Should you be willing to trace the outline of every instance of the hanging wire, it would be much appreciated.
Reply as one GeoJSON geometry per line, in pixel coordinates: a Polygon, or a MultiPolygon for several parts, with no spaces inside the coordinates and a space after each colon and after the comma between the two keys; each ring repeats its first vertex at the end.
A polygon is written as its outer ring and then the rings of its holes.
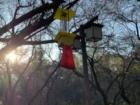
{"type": "Polygon", "coordinates": [[[63,32],[67,32],[67,22],[64,20],[62,19],[64,18],[66,14],[64,12],[66,11],[63,11],[64,7],[64,5],[62,5],[62,15],[60,17],[60,27],[62,32],[65,31],[63,32]]]}
{"type": "MultiPolygon", "coordinates": [[[[70,32],[69,28],[69,24],[70,25],[68,20],[70,19],[70,11],[68,10],[67,14],[62,14],[63,16],[60,17],[60,21],[61,19],[60,23],[61,31],[68,32],[70,32]],[[63,21],[63,17],[66,15],[67,17],[66,18],[68,19],[64,20],[63,21]]],[[[66,8],[63,8],[66,6],[62,5],[62,10],[66,8]]],[[[68,3],[70,3],[70,0],[68,0],[68,3]]],[[[66,12],[64,11],[66,10],[62,11],[62,12],[66,12]]]]}
{"type": "MultiPolygon", "coordinates": [[[[69,34],[70,32],[69,27],[70,23],[68,22],[68,27],[67,25],[68,29],[69,34]]],[[[69,9],[68,11],[68,19],[69,21],[70,16],[69,15],[69,9]]],[[[68,0],[68,3],[70,3],[70,0],[68,0]]]]}

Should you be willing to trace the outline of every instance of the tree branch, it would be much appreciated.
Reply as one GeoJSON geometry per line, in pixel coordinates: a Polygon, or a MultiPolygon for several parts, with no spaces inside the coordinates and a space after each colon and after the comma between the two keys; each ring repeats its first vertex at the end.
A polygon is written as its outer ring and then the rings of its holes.
{"type": "Polygon", "coordinates": [[[54,8],[58,7],[62,2],[63,4],[63,0],[57,0],[51,4],[47,3],[33,10],[32,10],[24,15],[23,15],[20,17],[11,21],[11,22],[1,28],[0,29],[0,36],[1,36],[10,29],[15,26],[19,24],[20,23],[21,23],[30,18],[31,18],[37,14],[41,13],[45,11],[47,11],[54,8]]]}

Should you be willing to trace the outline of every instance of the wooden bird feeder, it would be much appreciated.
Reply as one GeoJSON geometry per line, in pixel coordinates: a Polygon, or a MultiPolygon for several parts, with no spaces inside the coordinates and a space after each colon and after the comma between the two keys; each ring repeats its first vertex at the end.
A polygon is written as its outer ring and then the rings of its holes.
{"type": "Polygon", "coordinates": [[[102,39],[102,29],[103,25],[99,24],[97,24],[93,23],[91,27],[85,29],[84,31],[86,35],[86,40],[88,41],[92,41],[96,42],[102,39]]]}

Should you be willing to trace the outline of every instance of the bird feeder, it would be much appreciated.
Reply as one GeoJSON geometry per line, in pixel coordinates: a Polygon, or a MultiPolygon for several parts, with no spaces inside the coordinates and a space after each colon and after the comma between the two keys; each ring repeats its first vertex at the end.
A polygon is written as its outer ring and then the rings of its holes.
{"type": "Polygon", "coordinates": [[[60,65],[63,67],[64,67],[68,69],[75,69],[75,65],[72,51],[72,47],[74,40],[76,36],[76,34],[72,33],[71,34],[68,30],[69,26],[69,23],[68,22],[75,16],[75,12],[70,9],[58,8],[54,16],[54,19],[58,19],[62,21],[60,21],[60,26],[61,30],[58,33],[55,38],[55,41],[59,44],[57,45],[62,46],[63,49],[61,50],[63,51],[62,56],[60,61],[60,65]]]}
{"type": "Polygon", "coordinates": [[[85,29],[84,31],[86,35],[86,40],[88,41],[92,41],[96,42],[102,39],[102,29],[103,25],[99,24],[97,24],[93,23],[91,27],[85,29]]]}

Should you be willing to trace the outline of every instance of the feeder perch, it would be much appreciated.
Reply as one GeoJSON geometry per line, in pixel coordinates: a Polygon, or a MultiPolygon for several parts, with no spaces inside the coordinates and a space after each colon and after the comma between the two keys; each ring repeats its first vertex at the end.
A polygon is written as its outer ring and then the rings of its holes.
{"type": "Polygon", "coordinates": [[[75,12],[73,10],[69,9],[58,8],[54,16],[54,19],[64,20],[65,21],[69,21],[75,16],[75,12]]]}
{"type": "Polygon", "coordinates": [[[94,24],[90,27],[84,30],[84,31],[86,35],[86,40],[88,41],[92,41],[96,42],[102,39],[102,29],[103,25],[99,24],[92,23],[94,24]]]}
{"type": "Polygon", "coordinates": [[[79,39],[75,39],[73,43],[73,49],[76,50],[81,49],[81,41],[79,39]]]}

